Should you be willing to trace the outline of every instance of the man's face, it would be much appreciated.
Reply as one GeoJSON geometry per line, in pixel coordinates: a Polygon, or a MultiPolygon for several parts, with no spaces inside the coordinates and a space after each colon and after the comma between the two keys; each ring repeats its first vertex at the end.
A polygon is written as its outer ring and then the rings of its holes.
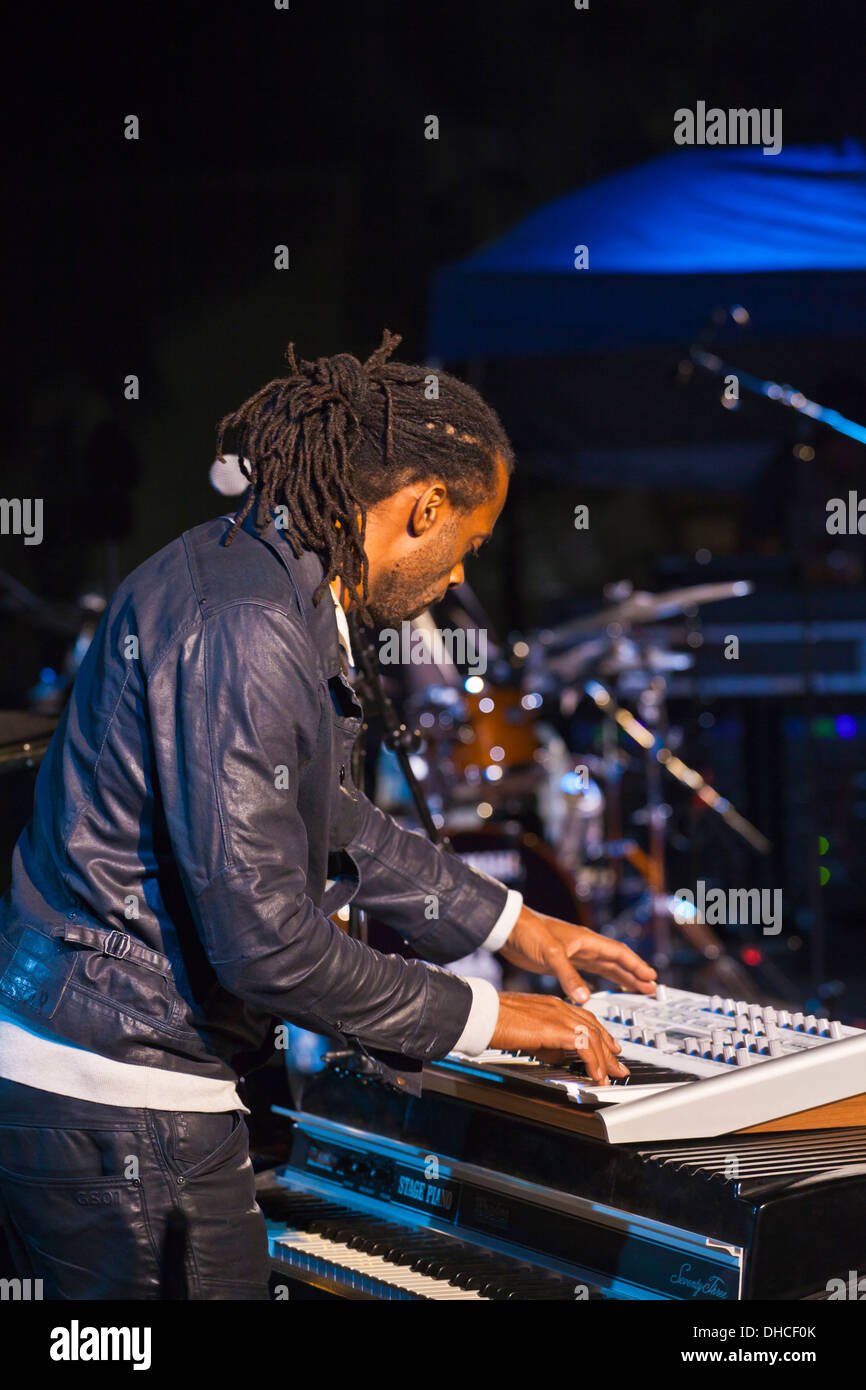
{"type": "Polygon", "coordinates": [[[470,511],[462,512],[452,506],[443,487],[436,484],[415,483],[379,504],[368,513],[365,549],[369,560],[369,611],[377,627],[392,627],[419,614],[444,597],[448,588],[464,581],[463,562],[470,553],[475,553],[490,535],[507,496],[508,476],[504,462],[497,458],[496,475],[491,493],[470,511]]]}

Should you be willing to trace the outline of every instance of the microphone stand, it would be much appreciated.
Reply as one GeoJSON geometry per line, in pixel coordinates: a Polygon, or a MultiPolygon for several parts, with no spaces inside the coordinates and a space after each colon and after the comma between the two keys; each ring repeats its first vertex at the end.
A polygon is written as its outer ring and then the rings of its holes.
{"type": "MultiPolygon", "coordinates": [[[[365,707],[370,706],[379,713],[385,730],[384,743],[396,755],[411,792],[421,824],[432,843],[446,850],[451,850],[450,843],[435,825],[424,793],[410,763],[410,754],[421,746],[421,736],[401,722],[382,682],[377,654],[364,629],[351,612],[347,616],[353,654],[359,675],[353,686],[365,707]]],[[[421,1063],[401,1055],[368,1049],[361,1049],[378,1064],[389,1083],[410,1089],[413,1094],[420,1094],[421,1063]]],[[[365,755],[364,742],[365,722],[352,752],[352,775],[356,787],[363,789],[365,755]]],[[[348,935],[367,943],[368,937],[366,914],[350,903],[348,935]]],[[[364,1070],[370,1064],[361,1063],[364,1070]]]]}
{"type": "Polygon", "coordinates": [[[861,443],[866,443],[866,426],[845,417],[838,411],[811,400],[793,386],[763,379],[723,360],[713,352],[709,350],[728,316],[738,323],[749,322],[749,314],[740,305],[734,310],[719,307],[704,327],[698,341],[688,348],[688,359],[680,363],[680,373],[694,365],[717,377],[735,377],[739,385],[756,394],[761,395],[861,443]]]}
{"type": "MultiPolygon", "coordinates": [[[[379,713],[385,730],[383,743],[396,757],[408,786],[422,827],[432,843],[446,850],[451,849],[450,843],[435,824],[423,788],[411,765],[410,755],[420,748],[422,739],[417,730],[410,730],[400,719],[382,681],[377,654],[364,628],[351,612],[348,616],[353,652],[361,677],[355,687],[364,703],[368,703],[379,713]]],[[[356,747],[363,745],[360,738],[356,747]]]]}
{"type": "MultiPolygon", "coordinates": [[[[742,306],[717,308],[688,352],[688,360],[680,363],[681,376],[694,365],[717,377],[733,377],[748,391],[767,398],[862,444],[866,444],[866,425],[850,420],[837,411],[807,398],[804,393],[789,385],[763,379],[724,361],[711,349],[723,326],[729,318],[740,324],[749,322],[750,316],[742,306]]],[[[804,567],[799,565],[799,580],[805,608],[804,627],[804,685],[803,706],[806,731],[806,779],[808,791],[806,802],[810,828],[808,853],[809,859],[809,903],[814,917],[810,937],[810,966],[813,988],[817,988],[824,974],[826,922],[817,869],[817,836],[814,807],[818,803],[813,791],[817,773],[817,762],[812,750],[811,715],[813,708],[815,661],[811,591],[805,581],[804,567]]],[[[798,491],[801,496],[806,469],[801,459],[797,482],[798,491]]]]}

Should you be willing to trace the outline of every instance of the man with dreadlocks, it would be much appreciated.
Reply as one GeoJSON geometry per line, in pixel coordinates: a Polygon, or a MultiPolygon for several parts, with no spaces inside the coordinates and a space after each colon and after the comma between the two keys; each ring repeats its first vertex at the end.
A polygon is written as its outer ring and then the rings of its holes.
{"type": "Polygon", "coordinates": [[[383,627],[417,615],[463,578],[463,560],[488,538],[505,500],[513,456],[501,423],[473,389],[443,372],[429,400],[424,369],[388,361],[398,339],[389,334],[364,364],[348,354],[298,363],[290,346],[288,376],[271,381],[220,424],[218,447],[232,429],[250,486],[239,514],[195,527],[145,562],[120,586],[102,618],[36,782],[34,815],[19,839],[0,921],[0,1215],[22,1276],[41,1278],[47,1298],[153,1298],[182,1281],[192,1298],[267,1298],[269,1273],[264,1221],[256,1200],[238,1080],[271,1051],[281,1018],[342,1036],[391,1076],[394,1053],[417,1062],[487,1047],[578,1050],[595,1079],[625,1074],[617,1043],[581,1004],[588,996],[578,965],[636,991],[652,993],[654,972],[623,945],[529,910],[515,893],[397,825],[355,789],[348,769],[361,711],[343,671],[352,657],[346,612],[383,627]],[[565,998],[503,993],[440,968],[483,946],[525,969],[557,976],[565,998]],[[382,954],[339,930],[331,916],[352,897],[400,931],[420,959],[382,954]],[[185,1244],[179,1270],[163,1257],[177,1247],[179,1222],[185,1244]]]}

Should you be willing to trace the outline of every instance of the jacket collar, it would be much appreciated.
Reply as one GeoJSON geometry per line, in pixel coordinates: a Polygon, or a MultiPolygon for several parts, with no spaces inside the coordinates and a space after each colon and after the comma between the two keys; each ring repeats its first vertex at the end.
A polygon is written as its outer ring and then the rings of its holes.
{"type": "MultiPolygon", "coordinates": [[[[341,672],[337,623],[332,597],[326,588],[316,605],[313,601],[313,596],[324,575],[324,566],[315,552],[303,550],[297,558],[284,531],[276,525],[274,514],[270,514],[267,525],[260,532],[255,524],[259,505],[255,503],[239,527],[254,539],[268,546],[284,566],[292,582],[303,619],[310,631],[312,639],[321,657],[326,676],[330,677],[341,672]]],[[[229,514],[227,519],[234,520],[234,515],[229,514]]]]}

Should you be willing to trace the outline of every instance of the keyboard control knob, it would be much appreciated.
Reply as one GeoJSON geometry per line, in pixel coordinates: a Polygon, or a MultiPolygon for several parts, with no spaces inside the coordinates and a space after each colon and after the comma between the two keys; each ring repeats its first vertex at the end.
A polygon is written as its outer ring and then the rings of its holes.
{"type": "Polygon", "coordinates": [[[664,1032],[659,1032],[654,1035],[653,1043],[656,1048],[665,1048],[668,1044],[668,1035],[664,1032]]]}
{"type": "Polygon", "coordinates": [[[775,1021],[768,1020],[765,1025],[765,1033],[768,1040],[776,1038],[779,1036],[779,1028],[775,1021]]]}
{"type": "Polygon", "coordinates": [[[713,1012],[722,1012],[722,998],[718,995],[712,995],[709,1001],[709,1010],[713,1012]]]}
{"type": "Polygon", "coordinates": [[[686,1037],[683,1041],[682,1047],[684,1052],[691,1055],[700,1051],[697,1038],[693,1037],[686,1037]]]}
{"type": "Polygon", "coordinates": [[[711,1030],[711,1041],[713,1049],[717,1051],[721,1049],[726,1041],[730,1038],[727,1030],[717,1029],[711,1030]]]}
{"type": "Polygon", "coordinates": [[[819,1031],[818,1021],[816,1016],[810,1014],[805,1017],[803,1026],[805,1031],[818,1033],[819,1031]]]}
{"type": "Polygon", "coordinates": [[[802,1030],[804,1023],[804,1016],[802,1012],[795,1012],[791,1019],[791,1026],[797,1030],[802,1030]]]}
{"type": "Polygon", "coordinates": [[[835,1020],[830,1022],[829,1029],[829,1035],[831,1039],[839,1039],[843,1037],[842,1024],[835,1020]]]}
{"type": "Polygon", "coordinates": [[[771,1057],[783,1055],[783,1046],[780,1040],[774,1038],[769,1041],[768,1048],[770,1058],[771,1057]]]}
{"type": "Polygon", "coordinates": [[[723,1000],[724,1012],[728,1015],[733,1016],[737,1010],[736,1009],[735,1002],[732,998],[728,997],[723,1000]]]}
{"type": "Polygon", "coordinates": [[[735,1025],[738,1030],[742,1032],[745,1032],[749,1030],[750,1021],[747,1015],[740,1013],[738,1013],[735,1020],[735,1025]]]}
{"type": "Polygon", "coordinates": [[[777,1020],[777,1013],[775,1009],[769,1006],[764,1009],[764,1019],[765,1023],[775,1023],[777,1020]]]}
{"type": "Polygon", "coordinates": [[[655,997],[656,1003],[668,1003],[668,991],[666,986],[662,984],[656,984],[655,997]]]}
{"type": "Polygon", "coordinates": [[[752,1059],[746,1048],[739,1048],[736,1053],[736,1065],[749,1065],[752,1059]]]}
{"type": "Polygon", "coordinates": [[[730,1044],[724,1044],[723,1049],[723,1060],[728,1063],[734,1063],[736,1055],[736,1050],[734,1046],[730,1044]]]}
{"type": "Polygon", "coordinates": [[[786,1010],[781,1010],[778,1015],[778,1023],[780,1027],[791,1027],[791,1016],[790,1012],[786,1010]]]}

